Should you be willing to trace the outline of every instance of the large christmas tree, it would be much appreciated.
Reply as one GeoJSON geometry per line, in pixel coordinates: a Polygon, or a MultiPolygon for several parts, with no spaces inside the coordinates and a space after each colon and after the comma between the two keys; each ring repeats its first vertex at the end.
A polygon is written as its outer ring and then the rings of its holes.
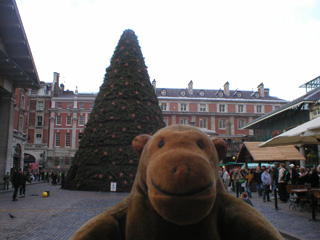
{"type": "Polygon", "coordinates": [[[152,134],[161,128],[165,126],[154,88],[151,84],[142,53],[135,33],[131,30],[125,30],[122,35],[116,48],[109,67],[107,68],[104,80],[96,99],[77,152],[68,173],[65,186],[70,189],[101,191],[109,191],[111,182],[117,182],[117,191],[130,191],[134,180],[139,159],[131,147],[131,143],[134,137],[142,133],[152,134]]]}

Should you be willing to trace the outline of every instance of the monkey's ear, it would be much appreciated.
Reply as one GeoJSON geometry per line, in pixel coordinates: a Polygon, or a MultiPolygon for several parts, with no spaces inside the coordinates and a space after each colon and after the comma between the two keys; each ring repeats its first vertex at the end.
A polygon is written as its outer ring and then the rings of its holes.
{"type": "Polygon", "coordinates": [[[221,160],[225,158],[227,153],[227,144],[224,140],[220,139],[212,139],[212,141],[217,151],[219,158],[219,160],[221,160]]]}
{"type": "Polygon", "coordinates": [[[132,143],[132,147],[136,153],[137,153],[139,157],[140,156],[142,152],[144,147],[149,140],[150,138],[151,140],[151,136],[147,134],[142,134],[137,136],[133,139],[132,143]]]}

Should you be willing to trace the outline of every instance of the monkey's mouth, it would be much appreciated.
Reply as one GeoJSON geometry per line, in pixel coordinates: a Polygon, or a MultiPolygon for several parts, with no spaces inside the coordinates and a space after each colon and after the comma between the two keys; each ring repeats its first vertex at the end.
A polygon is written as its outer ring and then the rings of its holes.
{"type": "Polygon", "coordinates": [[[168,191],[163,189],[158,185],[155,183],[153,179],[151,179],[152,184],[157,190],[165,195],[169,196],[178,197],[182,197],[191,196],[201,192],[205,190],[213,185],[213,182],[210,182],[204,186],[186,193],[177,193],[168,191]]]}

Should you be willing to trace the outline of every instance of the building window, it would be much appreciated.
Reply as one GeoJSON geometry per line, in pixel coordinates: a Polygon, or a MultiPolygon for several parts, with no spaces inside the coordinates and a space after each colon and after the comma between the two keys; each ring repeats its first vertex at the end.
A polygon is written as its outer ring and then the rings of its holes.
{"type": "Polygon", "coordinates": [[[80,116],[79,119],[79,124],[78,122],[79,126],[83,126],[84,124],[84,116],[80,116]]]}
{"type": "Polygon", "coordinates": [[[61,109],[62,107],[62,102],[58,102],[57,104],[57,108],[61,109]]]}
{"type": "Polygon", "coordinates": [[[20,116],[19,119],[19,132],[23,132],[23,124],[24,120],[23,116],[20,116]]]}
{"type": "Polygon", "coordinates": [[[238,129],[242,129],[244,127],[245,123],[245,119],[239,119],[238,124],[238,129]]]}
{"type": "Polygon", "coordinates": [[[84,102],[80,102],[79,107],[81,108],[79,109],[84,109],[85,107],[85,103],[84,102]]]}
{"type": "Polygon", "coordinates": [[[180,111],[187,111],[187,104],[180,104],[180,111]]]}
{"type": "Polygon", "coordinates": [[[73,103],[72,102],[68,102],[67,104],[67,108],[70,109],[73,107],[73,103]]]}
{"type": "Polygon", "coordinates": [[[25,109],[25,96],[22,95],[21,98],[20,108],[23,109],[25,109]]]}
{"type": "Polygon", "coordinates": [[[275,106],[275,110],[279,110],[280,108],[280,106],[275,106]]]}
{"type": "Polygon", "coordinates": [[[39,89],[31,89],[31,90],[30,94],[35,95],[37,94],[38,90],[39,89]]]}
{"type": "Polygon", "coordinates": [[[200,92],[199,90],[199,94],[202,98],[205,94],[205,93],[202,89],[200,92]]]}
{"type": "Polygon", "coordinates": [[[59,132],[57,132],[56,135],[56,139],[55,144],[56,142],[55,146],[57,147],[60,147],[60,137],[61,137],[59,132]]]}
{"type": "Polygon", "coordinates": [[[180,124],[188,124],[188,118],[180,118],[180,124]]]}
{"type": "Polygon", "coordinates": [[[67,116],[66,119],[66,124],[70,126],[71,124],[72,119],[71,116],[67,116]]]}
{"type": "Polygon", "coordinates": [[[207,119],[205,118],[200,118],[199,121],[199,127],[202,128],[207,128],[207,119]]]}
{"type": "Polygon", "coordinates": [[[37,133],[36,136],[36,137],[35,141],[36,139],[35,143],[37,144],[41,144],[42,142],[42,134],[37,133]]]}
{"type": "Polygon", "coordinates": [[[200,112],[206,112],[206,104],[200,104],[200,112]]]}
{"type": "Polygon", "coordinates": [[[168,93],[167,92],[165,89],[162,89],[160,93],[161,93],[162,96],[164,96],[168,93]]]}
{"type": "Polygon", "coordinates": [[[186,91],[185,90],[181,90],[180,92],[180,96],[185,96],[186,95],[186,91]]]}
{"type": "Polygon", "coordinates": [[[220,119],[219,122],[219,129],[225,129],[226,127],[226,119],[220,119]]]}
{"type": "Polygon", "coordinates": [[[166,111],[167,109],[167,103],[160,103],[160,107],[162,111],[166,111]]]}
{"type": "Polygon", "coordinates": [[[262,113],[262,105],[257,105],[256,108],[256,112],[258,113],[262,113]]]}
{"type": "Polygon", "coordinates": [[[41,127],[43,124],[43,117],[41,116],[37,116],[37,121],[36,125],[37,127],[41,127]]]}
{"type": "Polygon", "coordinates": [[[90,109],[93,109],[94,103],[92,101],[89,106],[90,109]]]}
{"type": "Polygon", "coordinates": [[[37,104],[37,110],[39,110],[43,111],[44,109],[44,102],[42,101],[38,101],[37,104]]]}
{"type": "Polygon", "coordinates": [[[238,112],[244,112],[243,109],[243,105],[238,105],[238,112]]]}
{"type": "Polygon", "coordinates": [[[219,107],[219,112],[225,112],[225,105],[224,104],[220,104],[219,107]]]}
{"type": "Polygon", "coordinates": [[[58,115],[56,118],[56,125],[61,125],[61,115],[58,115]]]}
{"type": "Polygon", "coordinates": [[[71,137],[70,133],[66,133],[66,147],[70,147],[71,143],[71,137]]]}
{"type": "Polygon", "coordinates": [[[163,120],[166,126],[168,125],[168,118],[167,117],[163,117],[163,120]]]}

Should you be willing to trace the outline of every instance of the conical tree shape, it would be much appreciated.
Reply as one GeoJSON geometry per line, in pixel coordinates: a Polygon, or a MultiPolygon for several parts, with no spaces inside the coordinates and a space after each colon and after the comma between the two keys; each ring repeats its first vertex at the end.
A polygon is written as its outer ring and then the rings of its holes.
{"type": "Polygon", "coordinates": [[[67,175],[66,188],[84,190],[105,191],[109,191],[111,182],[117,182],[117,191],[130,191],[134,180],[139,159],[131,147],[131,143],[134,137],[140,134],[152,134],[161,128],[165,126],[154,88],[151,84],[142,53],[135,33],[131,30],[126,30],[121,37],[113,55],[110,65],[107,69],[104,80],[96,99],[77,152],[67,175]]]}

